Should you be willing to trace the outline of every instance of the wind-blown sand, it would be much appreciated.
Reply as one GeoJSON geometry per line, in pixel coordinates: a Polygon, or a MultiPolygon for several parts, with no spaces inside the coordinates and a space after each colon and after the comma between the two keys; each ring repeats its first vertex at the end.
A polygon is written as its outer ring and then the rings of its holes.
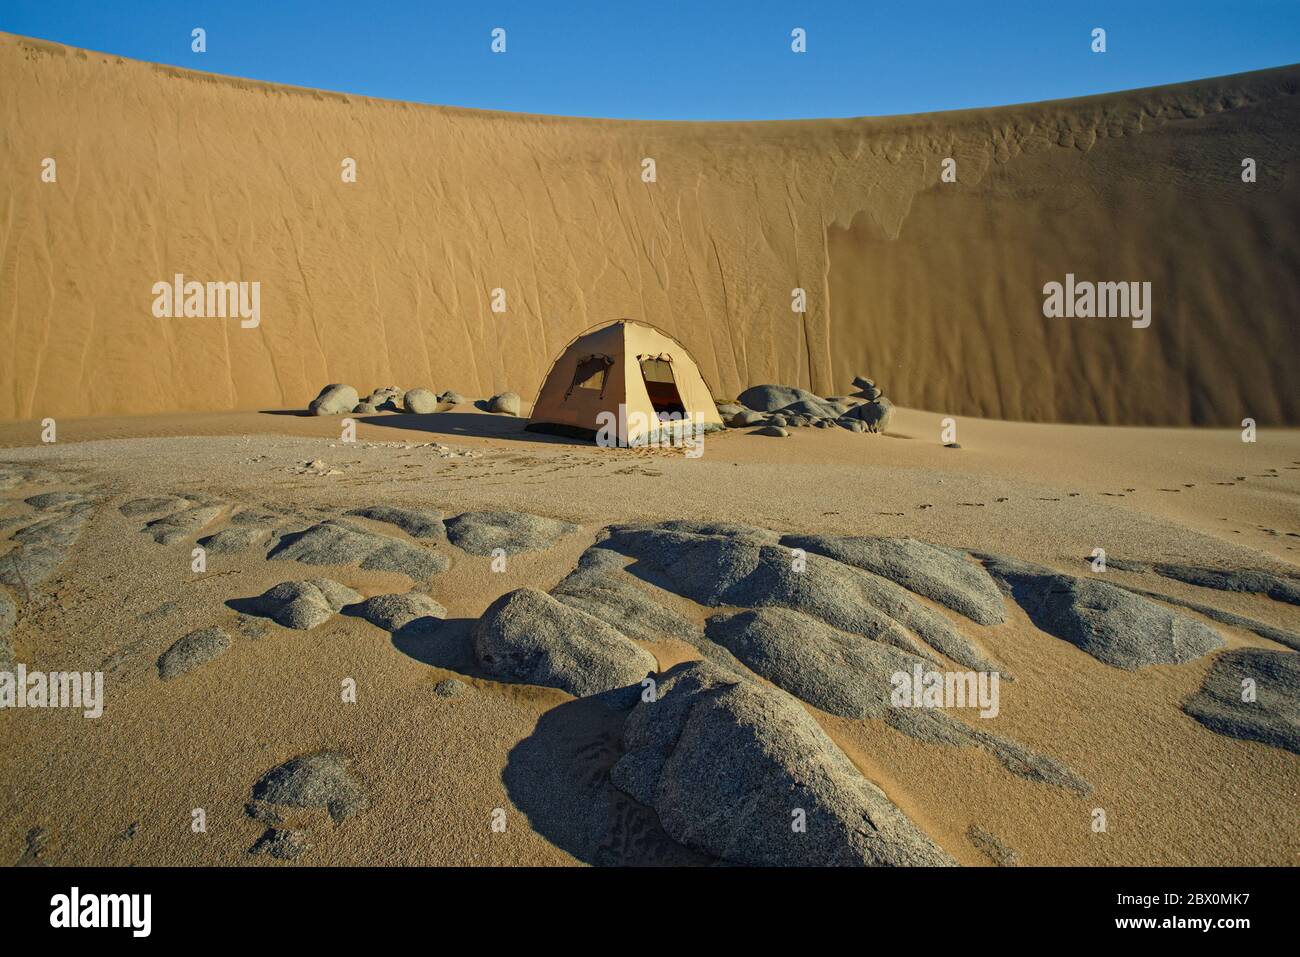
{"type": "Polygon", "coordinates": [[[0,182],[0,419],[304,406],[325,382],[432,384],[479,396],[511,388],[529,400],[565,343],[589,326],[623,316],[656,324],[685,344],[720,397],[760,382],[783,382],[834,395],[860,372],[876,375],[900,404],[959,415],[1108,424],[1300,424],[1290,331],[1300,288],[1300,177],[1294,173],[1300,126],[1300,67],[1139,91],[1032,105],[893,118],[759,123],[621,122],[493,113],[384,101],[209,75],[0,34],[0,164],[14,173],[0,182]],[[1069,271],[1083,279],[1153,282],[1153,325],[1044,319],[1041,288],[1069,271]],[[191,280],[262,282],[262,324],[253,330],[224,319],[155,319],[151,287],[180,273],[191,280]],[[939,182],[944,158],[957,159],[957,183],[939,182]],[[58,183],[40,181],[43,158],[57,160],[58,183]],[[1242,158],[1257,160],[1258,182],[1241,182],[1242,158]],[[791,312],[793,288],[807,291],[807,314],[791,312]],[[357,182],[342,183],[341,162],[356,159],[357,182]],[[656,183],[640,179],[645,157],[656,159],[656,183]],[[506,312],[491,311],[491,290],[506,291],[506,312]]]}

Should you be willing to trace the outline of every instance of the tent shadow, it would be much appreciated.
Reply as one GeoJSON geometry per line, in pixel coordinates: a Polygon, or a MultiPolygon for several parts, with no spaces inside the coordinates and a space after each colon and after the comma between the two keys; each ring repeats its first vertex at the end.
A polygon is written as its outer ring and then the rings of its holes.
{"type": "Polygon", "coordinates": [[[628,712],[618,705],[627,698],[618,691],[570,701],[542,714],[532,734],[517,744],[509,753],[501,779],[512,802],[527,816],[530,826],[549,841],[585,863],[601,866],[674,866],[710,864],[712,860],[675,842],[664,831],[655,812],[621,793],[610,783],[609,770],[622,756],[622,727],[628,712]]]}
{"type": "Polygon", "coordinates": [[[450,436],[504,439],[528,442],[590,447],[593,443],[554,435],[525,431],[528,420],[522,417],[504,415],[447,411],[422,414],[395,413],[359,417],[358,421],[367,425],[421,431],[450,436]]]}

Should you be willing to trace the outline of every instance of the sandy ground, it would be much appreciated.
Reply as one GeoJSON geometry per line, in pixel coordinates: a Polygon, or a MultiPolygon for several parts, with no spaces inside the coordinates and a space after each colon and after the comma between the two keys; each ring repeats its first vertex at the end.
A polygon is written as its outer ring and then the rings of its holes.
{"type": "MultiPolygon", "coordinates": [[[[14,634],[15,658],[33,669],[105,670],[107,711],[93,722],[67,711],[0,711],[0,862],[18,862],[32,828],[46,829],[50,863],[161,864],[276,863],[247,851],[263,829],[242,812],[262,772],[294,755],[327,747],[350,755],[371,799],[368,810],[336,827],[320,812],[304,813],[314,864],[559,864],[681,860],[650,813],[602,785],[604,771],[620,754],[618,715],[558,691],[489,681],[463,651],[463,633],[495,597],[523,585],[549,589],[565,575],[604,525],[617,521],[689,518],[745,522],[785,531],[899,535],[1015,555],[1077,573],[1096,546],[1116,558],[1165,559],[1294,570],[1300,541],[1300,432],[1266,429],[1248,446],[1236,431],[1125,429],[960,420],[957,450],[939,444],[940,416],[902,409],[888,437],[798,428],[785,440],[733,432],[709,436],[699,460],[670,451],[606,450],[520,432],[522,420],[471,412],[363,417],[355,445],[339,442],[339,420],[254,412],[59,421],[59,442],[41,446],[38,422],[0,424],[0,463],[36,464],[58,478],[36,490],[95,487],[102,500],[58,575],[32,593],[14,634]],[[208,492],[233,504],[336,510],[371,504],[521,510],[581,524],[551,549],[512,557],[504,574],[442,542],[453,568],[433,579],[431,592],[449,611],[444,640],[406,643],[359,619],[340,616],[307,633],[278,628],[255,640],[236,633],[229,600],[256,595],[280,580],[328,575],[368,595],[410,588],[405,576],[264,560],[265,549],[210,558],[205,575],[189,571],[191,541],[159,546],[115,507],[133,497],[175,490],[208,492]],[[160,682],[154,662],[181,634],[216,623],[236,637],[228,653],[175,681],[160,682]],[[432,686],[454,673],[473,685],[471,694],[436,698],[432,686]],[[299,474],[294,466],[318,458],[338,474],[299,474]],[[340,703],[340,681],[356,679],[358,703],[340,703]],[[194,808],[207,812],[207,833],[190,830],[194,808]],[[598,852],[582,829],[588,818],[601,828],[598,852]],[[496,808],[506,810],[506,831],[490,829],[496,808]],[[443,458],[430,441],[470,454],[443,458]]],[[[1028,864],[1293,864],[1300,861],[1300,758],[1285,751],[1214,734],[1180,711],[1180,702],[1198,688],[1212,659],[1124,673],[1036,629],[1011,605],[1007,623],[977,630],[977,640],[1016,674],[989,729],[1063,760],[1095,785],[1089,799],[1012,776],[983,751],[925,745],[877,723],[814,714],[860,769],[961,863],[988,863],[966,833],[973,823],[994,833],[1028,864]],[[1098,806],[1108,814],[1107,834],[1089,829],[1098,806]]],[[[1256,595],[1219,593],[1160,579],[1159,589],[1300,631],[1300,609],[1256,595]]],[[[1279,647],[1246,631],[1216,625],[1230,647],[1279,647]]],[[[694,653],[687,646],[647,644],[663,668],[694,653]]],[[[706,610],[674,598],[674,606],[702,620],[706,610]]],[[[1112,571],[1118,581],[1158,584],[1112,571]]]]}

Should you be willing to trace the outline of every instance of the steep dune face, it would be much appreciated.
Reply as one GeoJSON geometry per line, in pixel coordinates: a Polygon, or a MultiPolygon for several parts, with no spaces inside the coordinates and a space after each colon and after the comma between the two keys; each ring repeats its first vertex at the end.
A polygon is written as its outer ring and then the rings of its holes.
{"type": "Polygon", "coordinates": [[[380,101],[215,77],[0,34],[0,343],[0,418],[303,406],[323,384],[426,386],[477,395],[508,388],[530,397],[564,343],[592,324],[623,316],[655,323],[687,345],[720,398],[766,380],[843,393],[853,373],[873,373],[898,402],[955,413],[1083,422],[1191,424],[1300,421],[1290,326],[1300,287],[1295,155],[1300,67],[1057,104],[889,119],[745,124],[631,123],[498,114],[380,101]],[[1152,326],[1138,330],[1119,320],[1044,319],[1041,286],[1070,272],[1082,279],[1153,282],[1152,326]],[[261,324],[244,329],[237,318],[155,318],[153,285],[181,273],[187,280],[261,282],[261,324]],[[1257,159],[1258,183],[1241,183],[1241,157],[1257,159]],[[944,157],[957,159],[958,183],[939,182],[944,157]],[[807,312],[791,311],[793,289],[806,290],[807,312]],[[46,157],[56,160],[57,182],[41,180],[46,157]],[[356,160],[356,183],[341,177],[344,159],[356,160]],[[655,160],[656,182],[643,182],[643,159],[655,160]],[[492,311],[493,289],[505,291],[505,312],[492,311]]]}

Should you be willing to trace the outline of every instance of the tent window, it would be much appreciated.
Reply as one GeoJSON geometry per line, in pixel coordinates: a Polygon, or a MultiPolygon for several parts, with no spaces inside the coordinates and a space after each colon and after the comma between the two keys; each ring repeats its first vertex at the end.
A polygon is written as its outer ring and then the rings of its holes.
{"type": "Polygon", "coordinates": [[[610,368],[614,362],[611,357],[603,355],[592,355],[581,360],[578,364],[569,391],[569,395],[576,389],[595,391],[603,395],[606,385],[610,368]]]}
{"type": "Polygon", "coordinates": [[[640,366],[649,398],[656,413],[671,413],[685,414],[685,408],[677,388],[671,362],[667,359],[654,357],[644,357],[639,359],[640,366]]]}

